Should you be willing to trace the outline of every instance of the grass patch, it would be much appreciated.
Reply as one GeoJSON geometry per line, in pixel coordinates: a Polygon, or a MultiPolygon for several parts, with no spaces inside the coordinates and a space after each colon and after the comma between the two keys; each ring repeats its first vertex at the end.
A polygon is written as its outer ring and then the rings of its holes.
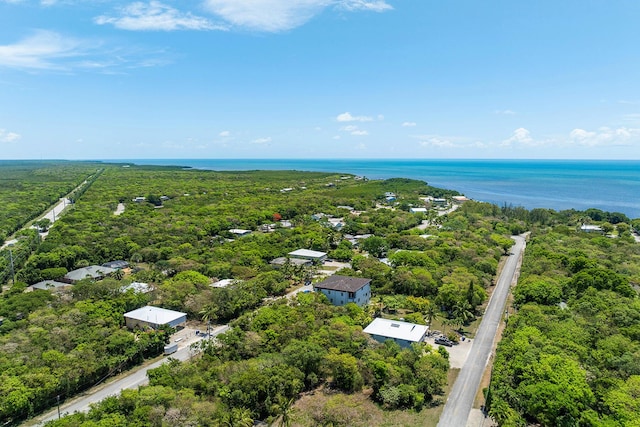
{"type": "Polygon", "coordinates": [[[435,396],[431,406],[427,406],[418,412],[411,410],[384,410],[370,399],[371,390],[366,390],[360,393],[346,394],[319,389],[302,396],[294,405],[291,425],[299,427],[325,426],[374,427],[435,427],[441,415],[449,392],[459,373],[459,369],[451,369],[448,374],[448,383],[443,396],[435,396]]]}

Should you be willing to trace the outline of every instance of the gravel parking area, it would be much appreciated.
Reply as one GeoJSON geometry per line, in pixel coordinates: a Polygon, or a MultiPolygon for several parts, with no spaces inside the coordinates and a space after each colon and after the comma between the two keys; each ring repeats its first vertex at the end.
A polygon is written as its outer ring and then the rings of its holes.
{"type": "MultiPolygon", "coordinates": [[[[453,345],[452,347],[443,346],[449,354],[449,359],[451,368],[462,368],[468,357],[472,344],[471,340],[465,340],[453,345]]],[[[434,342],[435,337],[428,337],[423,341],[437,348],[439,345],[434,342]]]]}

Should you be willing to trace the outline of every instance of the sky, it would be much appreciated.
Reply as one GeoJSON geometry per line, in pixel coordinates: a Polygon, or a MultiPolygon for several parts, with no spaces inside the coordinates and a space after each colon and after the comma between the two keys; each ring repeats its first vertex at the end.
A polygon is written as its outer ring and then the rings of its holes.
{"type": "Polygon", "coordinates": [[[181,0],[124,1],[112,0],[0,0],[0,159],[306,158],[503,159],[640,159],[640,0],[181,0]]]}

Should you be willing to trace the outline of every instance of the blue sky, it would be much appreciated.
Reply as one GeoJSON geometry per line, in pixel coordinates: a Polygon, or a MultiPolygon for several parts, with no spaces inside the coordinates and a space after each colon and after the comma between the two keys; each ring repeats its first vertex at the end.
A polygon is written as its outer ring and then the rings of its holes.
{"type": "Polygon", "coordinates": [[[521,158],[640,159],[640,2],[636,0],[486,0],[169,0],[132,2],[103,0],[0,0],[0,159],[51,158],[78,159],[189,158],[521,158]]]}

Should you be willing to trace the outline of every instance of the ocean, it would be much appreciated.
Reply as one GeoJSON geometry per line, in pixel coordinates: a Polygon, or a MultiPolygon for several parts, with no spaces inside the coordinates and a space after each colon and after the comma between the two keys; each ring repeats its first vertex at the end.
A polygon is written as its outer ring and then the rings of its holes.
{"type": "Polygon", "coordinates": [[[623,213],[632,218],[640,218],[640,161],[582,160],[427,160],[317,159],[273,159],[134,159],[130,160],[110,160],[116,162],[129,162],[141,165],[173,165],[212,170],[294,170],[350,173],[373,179],[383,179],[395,177],[409,178],[422,180],[433,186],[456,190],[469,198],[501,205],[507,204],[528,208],[548,208],[556,210],[597,208],[606,211],[623,213]]]}

